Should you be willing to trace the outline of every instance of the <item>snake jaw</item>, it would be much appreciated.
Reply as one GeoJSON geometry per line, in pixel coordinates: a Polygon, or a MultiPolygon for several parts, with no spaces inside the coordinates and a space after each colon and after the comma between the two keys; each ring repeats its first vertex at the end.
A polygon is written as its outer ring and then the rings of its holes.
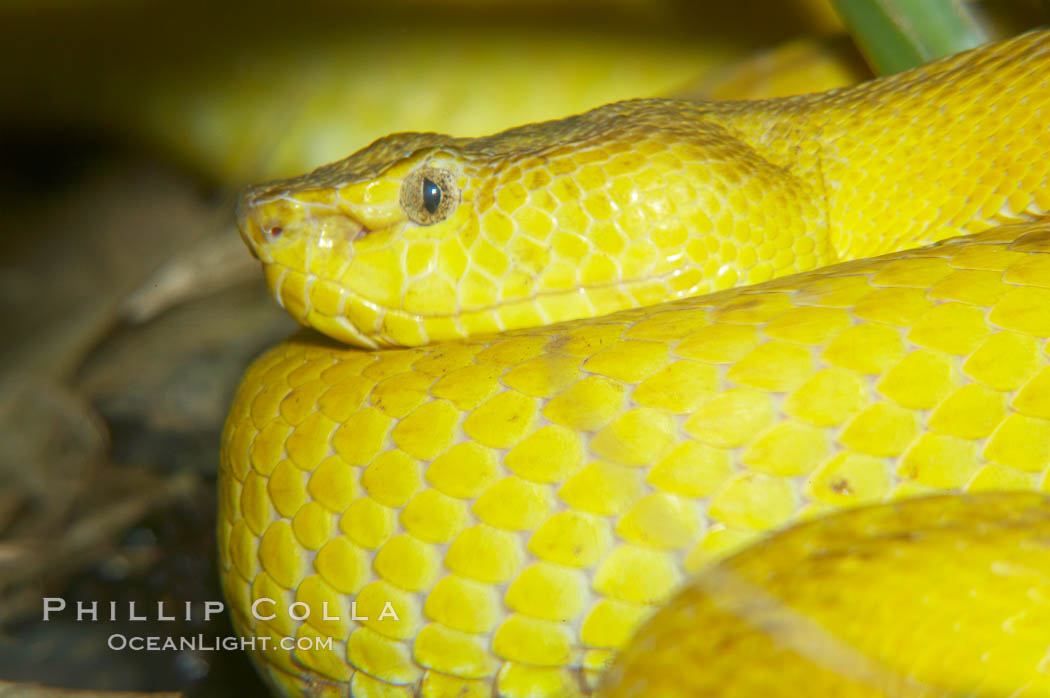
{"type": "Polygon", "coordinates": [[[301,324],[312,327],[347,344],[373,349],[393,343],[384,328],[384,321],[391,305],[391,299],[370,299],[355,293],[346,285],[346,279],[357,275],[371,278],[372,254],[387,247],[387,236],[374,234],[397,231],[397,221],[373,208],[351,205],[340,196],[314,189],[293,189],[285,182],[248,189],[238,201],[237,220],[240,235],[252,254],[262,262],[267,283],[276,301],[301,324]]]}

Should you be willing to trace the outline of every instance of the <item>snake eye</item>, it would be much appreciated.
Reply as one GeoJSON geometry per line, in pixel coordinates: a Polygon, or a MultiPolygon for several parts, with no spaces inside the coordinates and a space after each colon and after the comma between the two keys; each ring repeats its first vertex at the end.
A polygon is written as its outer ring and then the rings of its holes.
{"type": "Polygon", "coordinates": [[[423,190],[422,198],[424,207],[431,215],[436,212],[441,201],[441,190],[434,182],[424,176],[422,184],[423,190]]]}
{"type": "Polygon", "coordinates": [[[414,171],[404,178],[400,193],[400,203],[408,218],[420,225],[431,225],[447,218],[459,203],[459,193],[454,174],[450,171],[425,166],[414,171]]]}

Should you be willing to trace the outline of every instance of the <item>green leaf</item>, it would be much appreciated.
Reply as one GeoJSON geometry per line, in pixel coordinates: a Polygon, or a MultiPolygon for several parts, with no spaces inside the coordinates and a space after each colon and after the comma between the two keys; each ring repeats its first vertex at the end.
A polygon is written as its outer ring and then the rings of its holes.
{"type": "Polygon", "coordinates": [[[941,57],[972,48],[988,41],[985,31],[962,0],[831,0],[873,69],[880,74],[900,72],[941,57]]]}

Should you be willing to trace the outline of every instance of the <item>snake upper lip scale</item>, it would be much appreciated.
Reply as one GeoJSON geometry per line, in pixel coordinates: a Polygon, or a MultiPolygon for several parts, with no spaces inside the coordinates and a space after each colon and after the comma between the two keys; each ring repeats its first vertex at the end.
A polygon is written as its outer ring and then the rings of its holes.
{"type": "Polygon", "coordinates": [[[314,246],[332,245],[332,241],[324,238],[323,227],[319,225],[320,218],[336,216],[341,224],[339,234],[348,242],[352,244],[374,231],[349,211],[339,210],[336,206],[317,204],[300,204],[292,194],[285,179],[270,186],[248,188],[238,199],[235,217],[241,237],[253,256],[267,264],[274,262],[270,250],[272,245],[280,242],[286,235],[306,234],[316,238],[310,244],[314,246]],[[287,225],[288,207],[305,209],[294,225],[287,225]],[[268,205],[279,210],[265,213],[268,205]],[[322,233],[318,236],[313,233],[320,229],[322,233]]]}
{"type": "Polygon", "coordinates": [[[1050,620],[1044,498],[940,499],[865,510],[797,529],[729,561],[674,598],[688,576],[772,531],[830,511],[930,494],[990,489],[1050,491],[1050,242],[1047,151],[1050,147],[1050,31],[1037,31],[855,88],[749,104],[636,99],[475,139],[397,133],[305,176],[251,189],[237,211],[243,236],[261,260],[270,287],[293,317],[350,346],[299,333],[268,351],[247,370],[231,408],[222,439],[218,536],[223,587],[239,633],[271,641],[252,660],[276,691],[289,695],[761,695],[814,685],[829,695],[882,695],[893,687],[954,694],[1043,695],[1050,693],[1045,626],[1050,620]],[[698,623],[705,630],[657,659],[646,649],[698,623]],[[753,601],[708,594],[739,574],[753,601]],[[746,632],[724,612],[741,606],[764,615],[746,632]],[[249,609],[260,598],[274,600],[274,617],[256,618],[249,609]],[[669,605],[632,645],[632,633],[673,597],[669,605]],[[741,667],[737,645],[764,656],[741,667]],[[892,574],[901,584],[871,583],[874,574],[892,574]],[[858,614],[847,599],[870,592],[858,614]],[[611,665],[618,684],[597,685],[611,665]],[[703,661],[704,672],[673,671],[703,661]]]}

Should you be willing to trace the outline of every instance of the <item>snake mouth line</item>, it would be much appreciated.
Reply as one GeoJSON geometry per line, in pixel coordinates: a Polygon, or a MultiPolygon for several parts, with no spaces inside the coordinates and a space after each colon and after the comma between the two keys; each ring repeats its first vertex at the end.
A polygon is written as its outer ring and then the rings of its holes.
{"type": "MultiPolygon", "coordinates": [[[[350,289],[340,281],[290,267],[274,260],[262,260],[267,264],[278,268],[281,277],[291,274],[303,277],[306,288],[319,281],[327,282],[338,286],[345,304],[356,302],[363,304],[381,313],[394,313],[421,320],[441,320],[454,319],[468,313],[479,313],[496,312],[512,304],[527,303],[549,299],[566,298],[582,294],[617,289],[628,294],[649,284],[666,283],[689,271],[689,267],[637,279],[592,284],[565,290],[550,290],[538,291],[522,298],[508,299],[486,305],[459,309],[453,312],[443,312],[425,313],[387,305],[378,302],[350,289]]],[[[686,288],[676,293],[675,298],[680,298],[700,295],[695,286],[686,288]]]]}
{"type": "MultiPolygon", "coordinates": [[[[380,304],[326,278],[278,263],[265,264],[267,281],[278,303],[299,322],[347,344],[371,349],[425,345],[438,341],[456,340],[479,335],[522,330],[577,320],[587,317],[602,317],[652,304],[644,298],[654,285],[663,286],[662,294],[667,296],[669,280],[686,270],[678,270],[633,281],[559,291],[544,291],[524,298],[453,312],[426,314],[380,304]],[[335,295],[323,286],[314,291],[318,284],[333,284],[339,289],[335,295]],[[601,289],[612,289],[611,293],[604,298],[600,296],[601,289]],[[571,298],[574,303],[559,303],[571,298]]],[[[683,288],[666,300],[698,295],[703,289],[683,288]]]]}

